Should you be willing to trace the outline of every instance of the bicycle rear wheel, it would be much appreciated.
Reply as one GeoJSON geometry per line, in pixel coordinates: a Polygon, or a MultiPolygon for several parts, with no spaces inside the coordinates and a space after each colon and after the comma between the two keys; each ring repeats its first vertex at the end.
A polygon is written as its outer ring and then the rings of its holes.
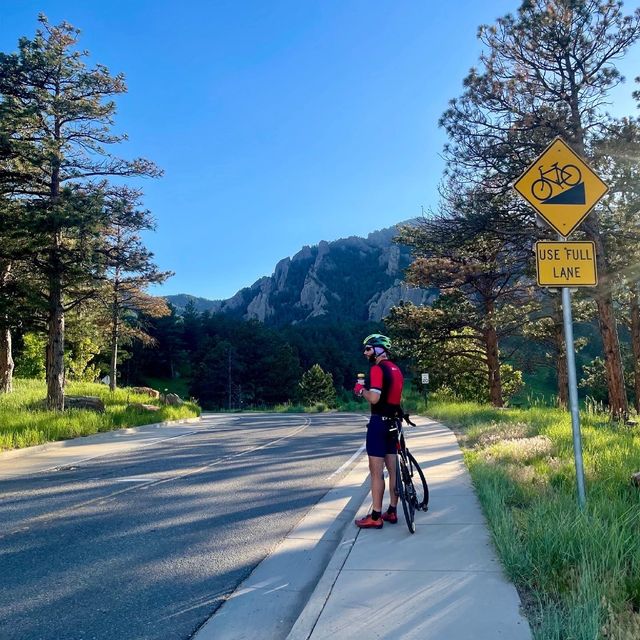
{"type": "Polygon", "coordinates": [[[543,179],[538,179],[532,184],[531,188],[531,192],[534,197],[538,200],[543,201],[551,197],[553,193],[553,189],[551,185],[547,180],[543,179]]]}
{"type": "Polygon", "coordinates": [[[415,508],[415,490],[411,481],[410,473],[402,455],[398,453],[396,465],[396,489],[402,505],[406,523],[410,533],[414,534],[416,529],[414,520],[415,508]]]}
{"type": "Polygon", "coordinates": [[[413,456],[408,450],[407,455],[409,463],[409,468],[410,474],[413,479],[413,483],[415,491],[416,504],[415,508],[424,511],[428,511],[429,495],[429,491],[426,479],[422,470],[413,456]]]}

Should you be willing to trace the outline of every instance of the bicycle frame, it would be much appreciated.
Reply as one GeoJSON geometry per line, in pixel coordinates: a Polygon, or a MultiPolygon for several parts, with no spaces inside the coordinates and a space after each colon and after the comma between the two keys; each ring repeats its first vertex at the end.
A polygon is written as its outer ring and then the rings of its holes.
{"type": "Polygon", "coordinates": [[[544,180],[548,181],[561,186],[564,182],[566,173],[563,168],[558,167],[558,163],[556,161],[550,168],[545,171],[544,172],[542,166],[539,167],[540,174],[540,178],[544,180]]]}
{"type": "Polygon", "coordinates": [[[394,422],[396,426],[397,431],[396,448],[398,454],[402,455],[406,461],[408,451],[405,440],[403,430],[402,420],[396,419],[394,422]]]}

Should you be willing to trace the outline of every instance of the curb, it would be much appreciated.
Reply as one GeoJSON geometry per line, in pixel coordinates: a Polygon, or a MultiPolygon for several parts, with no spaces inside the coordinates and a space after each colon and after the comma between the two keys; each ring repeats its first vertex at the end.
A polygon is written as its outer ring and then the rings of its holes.
{"type": "MultiPolygon", "coordinates": [[[[345,563],[348,558],[361,530],[356,528],[356,531],[350,530],[345,532],[325,570],[319,580],[304,608],[291,629],[285,640],[306,640],[310,637],[332,591],[335,583],[345,563]]],[[[362,504],[370,501],[367,496],[362,504]]]]}
{"type": "MultiPolygon", "coordinates": [[[[357,528],[354,533],[353,529],[346,531],[338,544],[334,553],[305,606],[290,631],[284,640],[308,640],[312,634],[316,625],[333,590],[335,584],[352,550],[359,535],[362,530],[357,528]]],[[[364,505],[369,505],[367,512],[371,509],[371,497],[367,487],[367,492],[359,508],[355,513],[359,512],[364,505]]],[[[427,424],[434,421],[426,416],[419,416],[428,419],[427,424]]],[[[365,481],[368,475],[368,469],[365,475],[365,481]]]]}
{"type": "MultiPolygon", "coordinates": [[[[297,532],[298,528],[305,519],[318,510],[328,509],[324,522],[325,526],[346,515],[344,523],[331,551],[327,555],[322,567],[314,575],[308,574],[308,585],[291,592],[301,594],[305,592],[309,594],[304,602],[295,604],[297,618],[292,615],[286,626],[276,636],[270,627],[261,629],[263,637],[283,640],[288,631],[287,639],[306,639],[312,631],[324,607],[333,586],[350,552],[359,531],[354,531],[353,520],[369,497],[368,468],[360,456],[341,480],[327,491],[302,517],[279,544],[267,555],[235,589],[224,604],[197,630],[193,638],[197,640],[211,640],[221,638],[250,638],[245,632],[241,633],[233,621],[230,630],[222,621],[223,617],[230,621],[238,620],[238,611],[229,612],[228,605],[234,606],[238,601],[235,596],[257,594],[264,600],[255,602],[258,618],[264,609],[270,607],[265,602],[275,590],[265,591],[250,585],[256,578],[256,574],[268,572],[270,563],[276,562],[291,540],[299,540],[305,536],[297,532]],[[335,508],[326,506],[325,501],[335,491],[348,500],[337,516],[330,514],[335,508]],[[351,486],[345,492],[345,484],[351,486]]],[[[304,571],[302,565],[299,570],[304,571]]]]}

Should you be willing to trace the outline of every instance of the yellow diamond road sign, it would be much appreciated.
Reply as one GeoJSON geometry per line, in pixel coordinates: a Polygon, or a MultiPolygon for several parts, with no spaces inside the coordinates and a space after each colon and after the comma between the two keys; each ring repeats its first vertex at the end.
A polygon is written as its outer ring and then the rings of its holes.
{"type": "Polygon", "coordinates": [[[597,285],[597,276],[595,246],[593,242],[554,242],[540,241],[535,244],[537,280],[540,286],[561,287],[592,286],[597,285]]]}
{"type": "Polygon", "coordinates": [[[598,176],[559,136],[547,148],[515,182],[514,188],[557,232],[566,238],[574,231],[593,207],[607,193],[608,187],[598,176]]]}

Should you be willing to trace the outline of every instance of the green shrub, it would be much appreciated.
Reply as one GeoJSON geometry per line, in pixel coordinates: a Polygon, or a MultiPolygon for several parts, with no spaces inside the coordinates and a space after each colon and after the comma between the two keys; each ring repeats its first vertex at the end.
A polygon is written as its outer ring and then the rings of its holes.
{"type": "Polygon", "coordinates": [[[47,338],[43,334],[35,333],[26,333],[22,340],[23,346],[16,358],[16,364],[14,373],[17,378],[30,378],[40,380],[44,380],[46,371],[45,360],[45,353],[47,338]]]}
{"type": "Polygon", "coordinates": [[[298,386],[300,399],[304,405],[309,406],[320,403],[330,406],[334,406],[336,399],[336,393],[333,381],[333,377],[331,373],[325,373],[319,364],[314,364],[309,370],[304,373],[298,386]]]}

